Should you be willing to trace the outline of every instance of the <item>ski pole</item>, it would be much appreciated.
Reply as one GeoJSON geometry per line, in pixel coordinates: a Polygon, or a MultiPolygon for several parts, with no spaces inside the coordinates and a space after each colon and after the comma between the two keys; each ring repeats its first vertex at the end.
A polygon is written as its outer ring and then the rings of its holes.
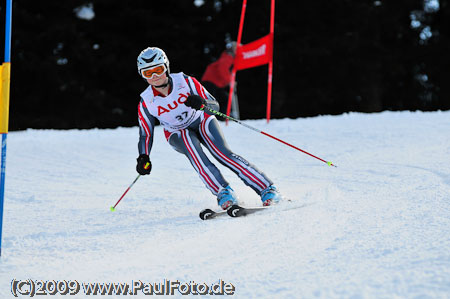
{"type": "MultiPolygon", "coordinates": [[[[122,199],[131,188],[136,182],[140,177],[141,175],[140,173],[136,178],[126,190],[116,203],[115,205],[110,207],[110,211],[114,212],[116,207],[122,199]]],[[[149,167],[149,163],[147,163],[144,168],[147,169],[149,167]]]]}
{"type": "Polygon", "coordinates": [[[232,117],[220,112],[214,110],[205,106],[204,107],[204,108],[212,113],[225,118],[229,120],[233,121],[250,129],[278,141],[295,149],[306,154],[323,162],[330,166],[338,167],[329,161],[326,161],[301,149],[282,140],[265,132],[246,124],[232,117]]]}

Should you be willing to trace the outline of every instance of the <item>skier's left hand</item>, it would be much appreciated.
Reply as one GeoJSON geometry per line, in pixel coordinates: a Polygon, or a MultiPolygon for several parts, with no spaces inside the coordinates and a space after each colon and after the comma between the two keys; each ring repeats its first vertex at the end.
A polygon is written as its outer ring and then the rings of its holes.
{"type": "Polygon", "coordinates": [[[146,175],[150,174],[152,167],[152,165],[149,159],[149,156],[144,154],[141,154],[137,159],[136,171],[141,175],[146,175]]]}
{"type": "Polygon", "coordinates": [[[189,97],[188,95],[186,102],[185,100],[185,105],[192,108],[197,110],[201,110],[206,104],[206,100],[201,97],[197,95],[190,95],[189,97]]]}

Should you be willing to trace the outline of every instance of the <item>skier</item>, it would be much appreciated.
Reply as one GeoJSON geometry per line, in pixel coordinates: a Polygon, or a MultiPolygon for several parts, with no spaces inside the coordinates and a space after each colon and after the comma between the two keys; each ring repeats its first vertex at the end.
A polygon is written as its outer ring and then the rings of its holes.
{"type": "Polygon", "coordinates": [[[148,175],[151,171],[150,152],[152,148],[155,122],[157,118],[163,127],[166,139],[173,148],[187,157],[205,185],[217,198],[218,205],[224,210],[237,203],[237,198],[234,192],[219,170],[208,158],[203,151],[201,145],[205,146],[219,162],[237,174],[242,180],[247,185],[260,195],[263,205],[267,206],[277,202],[281,199],[280,193],[267,176],[243,158],[230,150],[225,140],[217,120],[214,116],[203,110],[205,106],[217,111],[219,110],[218,103],[211,95],[195,78],[181,73],[170,73],[169,61],[164,51],[156,47],[148,47],[140,53],[137,59],[138,72],[149,85],[141,94],[141,99],[138,106],[138,115],[140,130],[140,136],[138,144],[139,153],[136,169],[139,174],[148,175]]]}

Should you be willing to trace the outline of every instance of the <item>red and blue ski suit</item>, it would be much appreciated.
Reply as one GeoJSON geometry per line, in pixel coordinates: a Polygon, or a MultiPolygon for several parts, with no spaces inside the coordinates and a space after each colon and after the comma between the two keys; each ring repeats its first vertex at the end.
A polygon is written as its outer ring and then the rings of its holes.
{"type": "Polygon", "coordinates": [[[260,196],[261,191],[272,185],[272,181],[263,173],[245,159],[231,151],[224,138],[219,123],[215,117],[203,111],[190,108],[183,104],[189,95],[197,95],[205,99],[208,107],[218,111],[219,107],[213,96],[193,77],[180,73],[169,74],[172,84],[172,89],[168,95],[164,96],[150,86],[141,94],[141,98],[138,108],[138,113],[140,132],[140,136],[138,144],[139,154],[150,155],[153,141],[154,129],[157,118],[164,129],[166,139],[173,148],[186,156],[207,188],[216,196],[222,188],[229,185],[219,170],[209,159],[203,151],[201,145],[205,146],[219,162],[237,174],[245,184],[252,188],[260,196]]]}

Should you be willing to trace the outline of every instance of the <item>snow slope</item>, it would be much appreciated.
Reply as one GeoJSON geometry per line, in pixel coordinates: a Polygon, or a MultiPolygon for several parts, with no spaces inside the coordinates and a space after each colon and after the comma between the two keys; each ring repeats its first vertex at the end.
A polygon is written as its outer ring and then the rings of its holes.
{"type": "MultiPolygon", "coordinates": [[[[285,197],[293,201],[272,210],[238,219],[224,218],[201,222],[197,214],[205,207],[215,208],[215,199],[204,187],[185,157],[172,150],[163,137],[161,127],[156,127],[154,149],[151,155],[153,170],[150,176],[141,177],[113,212],[109,210],[136,177],[135,162],[137,155],[137,128],[122,128],[111,130],[30,130],[8,134],[7,170],[2,251],[0,262],[0,298],[12,298],[11,280],[99,282],[131,283],[135,281],[162,283],[165,279],[182,283],[213,284],[221,280],[234,286],[237,298],[450,298],[450,112],[384,112],[377,114],[349,114],[301,119],[272,120],[268,125],[264,120],[244,121],[250,125],[263,130],[337,165],[335,168],[235,123],[222,127],[232,149],[256,165],[273,179],[285,197]]],[[[260,199],[230,171],[219,165],[244,204],[257,205],[260,199]]],[[[83,287],[76,296],[51,296],[65,298],[84,298],[83,287]]],[[[148,297],[140,293],[130,298],[148,297]]]]}

